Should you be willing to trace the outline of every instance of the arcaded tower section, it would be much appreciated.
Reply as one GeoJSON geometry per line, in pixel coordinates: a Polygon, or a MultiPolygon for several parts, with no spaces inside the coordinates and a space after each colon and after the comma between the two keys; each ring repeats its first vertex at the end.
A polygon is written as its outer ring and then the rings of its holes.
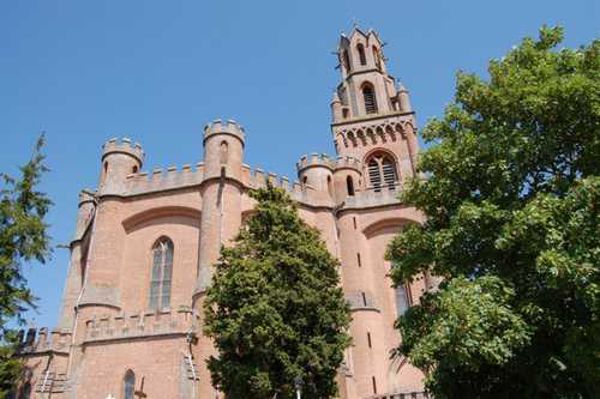
{"type": "Polygon", "coordinates": [[[253,216],[255,202],[249,197],[249,190],[265,186],[267,182],[288,192],[306,223],[316,228],[332,254],[340,260],[340,281],[353,315],[350,330],[353,339],[337,378],[341,399],[425,398],[421,373],[404,359],[390,359],[390,353],[403,339],[393,327],[395,319],[416,302],[432,282],[426,278],[394,287],[389,277],[391,265],[384,258],[386,247],[394,235],[410,223],[423,223],[423,215],[400,201],[399,194],[408,178],[414,177],[418,147],[415,118],[408,91],[387,72],[382,42],[376,32],[357,29],[339,38],[338,53],[341,75],[331,103],[332,118],[331,129],[336,151],[335,157],[320,153],[300,156],[297,165],[298,182],[243,164],[247,132],[234,120],[216,120],[207,124],[194,143],[203,161],[145,171],[143,148],[127,139],[110,139],[102,147],[99,187],[81,191],[59,324],[53,331],[31,329],[23,336],[22,355],[26,362],[25,378],[16,398],[99,399],[133,399],[138,398],[223,399],[223,395],[212,384],[206,362],[211,355],[217,355],[212,342],[202,334],[202,308],[222,246],[231,246],[244,221],[253,216]]]}

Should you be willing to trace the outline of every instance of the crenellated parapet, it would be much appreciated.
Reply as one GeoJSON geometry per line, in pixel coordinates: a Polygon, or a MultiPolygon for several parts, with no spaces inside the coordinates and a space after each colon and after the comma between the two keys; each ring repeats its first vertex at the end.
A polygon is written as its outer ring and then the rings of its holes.
{"type": "Polygon", "coordinates": [[[85,333],[84,344],[113,340],[139,338],[157,337],[168,335],[184,335],[195,332],[198,325],[199,317],[188,308],[183,308],[178,310],[163,312],[142,312],[135,314],[123,314],[115,316],[101,316],[85,321],[85,333]]]}
{"type": "Polygon", "coordinates": [[[166,190],[177,189],[194,186],[201,184],[204,178],[204,164],[200,162],[194,165],[186,164],[181,167],[173,166],[166,168],[155,168],[151,171],[143,171],[136,173],[129,174],[126,178],[126,191],[122,194],[127,195],[136,195],[162,191],[166,190]]]}
{"type": "Polygon", "coordinates": [[[240,140],[244,145],[245,141],[245,133],[244,129],[237,121],[231,120],[224,121],[217,119],[207,124],[204,129],[204,143],[209,138],[214,135],[223,134],[232,136],[240,140]]]}
{"type": "Polygon", "coordinates": [[[27,330],[21,330],[19,333],[20,344],[19,345],[19,350],[21,354],[42,354],[51,352],[67,354],[71,343],[71,330],[55,329],[49,332],[47,328],[43,327],[38,329],[34,328],[30,328],[27,330]]]}
{"type": "Polygon", "coordinates": [[[363,163],[357,158],[350,156],[338,156],[335,162],[335,170],[350,169],[362,173],[363,163]]]}
{"type": "Polygon", "coordinates": [[[300,159],[296,164],[297,169],[299,174],[305,170],[309,168],[316,167],[324,167],[332,170],[335,168],[336,162],[326,154],[312,153],[309,155],[303,155],[300,159]]]}
{"type": "Polygon", "coordinates": [[[103,144],[102,149],[102,159],[104,159],[107,155],[111,154],[118,153],[129,155],[136,159],[140,164],[143,164],[144,158],[145,155],[141,145],[138,143],[133,143],[129,138],[125,137],[120,139],[118,138],[112,138],[103,144]]]}

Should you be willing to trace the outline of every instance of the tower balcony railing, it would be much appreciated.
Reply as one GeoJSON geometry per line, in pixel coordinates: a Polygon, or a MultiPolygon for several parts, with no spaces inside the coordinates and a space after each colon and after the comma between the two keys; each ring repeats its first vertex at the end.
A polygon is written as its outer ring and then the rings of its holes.
{"type": "Polygon", "coordinates": [[[355,207],[362,207],[379,206],[397,204],[401,203],[399,196],[402,190],[402,186],[399,182],[394,184],[384,185],[373,187],[368,187],[365,189],[356,191],[354,196],[347,196],[344,204],[344,208],[355,207]]]}
{"type": "Polygon", "coordinates": [[[427,392],[423,391],[412,391],[414,392],[394,393],[377,395],[369,397],[369,399],[433,399],[433,396],[427,392]]]}

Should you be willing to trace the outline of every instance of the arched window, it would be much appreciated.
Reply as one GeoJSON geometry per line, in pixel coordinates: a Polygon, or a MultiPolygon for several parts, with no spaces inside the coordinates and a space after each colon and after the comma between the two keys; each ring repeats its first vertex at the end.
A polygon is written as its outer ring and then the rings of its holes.
{"type": "Polygon", "coordinates": [[[138,166],[136,165],[135,164],[132,168],[132,173],[134,174],[138,172],[138,166]]]}
{"type": "Polygon", "coordinates": [[[345,49],[343,52],[342,60],[344,67],[345,71],[348,73],[350,70],[350,62],[348,53],[345,49]]]}
{"type": "Polygon", "coordinates": [[[123,399],[136,399],[134,398],[135,390],[135,375],[133,371],[131,370],[127,370],[124,377],[123,382],[123,399]]]}
{"type": "Polygon", "coordinates": [[[360,64],[362,65],[366,65],[366,58],[364,46],[360,43],[357,46],[357,51],[359,56],[360,64]]]}
{"type": "Polygon", "coordinates": [[[398,180],[398,177],[394,158],[390,155],[382,151],[371,156],[366,163],[368,168],[368,174],[371,186],[373,187],[374,191],[379,192],[383,186],[387,186],[391,190],[395,189],[395,186],[398,180]]]}
{"type": "Polygon", "coordinates": [[[377,47],[375,46],[372,47],[373,55],[377,69],[381,71],[381,58],[380,53],[377,47]]]}
{"type": "Polygon", "coordinates": [[[353,196],[355,195],[354,184],[353,180],[351,176],[347,176],[346,182],[347,184],[347,190],[348,196],[353,196]]]}
{"type": "Polygon", "coordinates": [[[367,83],[363,86],[362,90],[365,108],[366,113],[369,114],[377,113],[378,107],[377,109],[377,104],[376,100],[375,91],[372,85],[367,83]]]}
{"type": "Polygon", "coordinates": [[[401,284],[395,288],[395,292],[396,306],[397,317],[404,315],[408,309],[411,305],[410,297],[408,288],[405,284],[401,284]]]}
{"type": "Polygon", "coordinates": [[[173,244],[171,240],[165,237],[158,240],[152,249],[153,257],[151,283],[149,301],[149,306],[151,310],[160,310],[170,307],[171,281],[172,277],[173,255],[173,244]]]}
{"type": "Polygon", "coordinates": [[[330,196],[333,196],[333,186],[331,176],[327,176],[327,182],[328,192],[330,196]]]}
{"type": "Polygon", "coordinates": [[[226,164],[228,160],[228,144],[226,141],[222,141],[220,144],[220,163],[222,164],[226,164]]]}

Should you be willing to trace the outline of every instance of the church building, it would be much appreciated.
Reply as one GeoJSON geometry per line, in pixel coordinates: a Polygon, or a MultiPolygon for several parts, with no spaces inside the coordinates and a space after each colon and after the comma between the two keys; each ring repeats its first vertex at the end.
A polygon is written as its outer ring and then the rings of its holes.
{"type": "Polygon", "coordinates": [[[404,183],[414,175],[418,146],[416,123],[408,92],[387,70],[379,34],[354,28],[350,34],[340,36],[338,48],[340,80],[331,103],[331,130],[337,156],[314,153],[300,157],[297,163],[298,182],[244,164],[245,142],[253,137],[235,120],[208,122],[202,136],[204,155],[201,163],[145,171],[143,146],[128,139],[109,139],[102,147],[98,188],[81,191],[74,236],[70,245],[71,257],[58,324],[54,329],[30,329],[24,333],[22,353],[27,366],[26,380],[17,393],[17,398],[94,399],[178,398],[209,399],[224,398],[212,385],[205,361],[215,350],[210,340],[202,334],[202,305],[222,243],[228,246],[246,219],[252,215],[254,204],[247,191],[270,183],[286,190],[298,205],[300,215],[306,223],[317,228],[332,254],[340,260],[341,283],[352,313],[350,332],[353,342],[338,373],[339,397],[345,399],[425,398],[422,374],[405,359],[389,356],[402,340],[394,325],[396,318],[435,284],[429,275],[395,289],[389,276],[390,263],[383,259],[388,242],[408,223],[423,223],[423,214],[398,200],[404,183]]]}

